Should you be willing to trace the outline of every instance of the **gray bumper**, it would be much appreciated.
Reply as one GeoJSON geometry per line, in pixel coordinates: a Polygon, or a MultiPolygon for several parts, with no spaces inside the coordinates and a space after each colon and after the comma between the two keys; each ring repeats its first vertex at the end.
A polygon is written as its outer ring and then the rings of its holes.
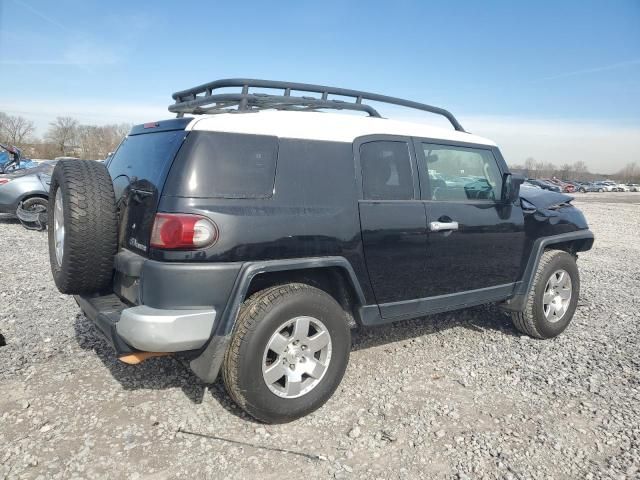
{"type": "Polygon", "coordinates": [[[203,346],[210,338],[216,318],[216,309],[180,310],[157,309],[144,305],[127,308],[121,312],[120,320],[116,324],[116,331],[128,344],[135,348],[143,351],[160,352],[176,352],[197,349],[203,346]]]}

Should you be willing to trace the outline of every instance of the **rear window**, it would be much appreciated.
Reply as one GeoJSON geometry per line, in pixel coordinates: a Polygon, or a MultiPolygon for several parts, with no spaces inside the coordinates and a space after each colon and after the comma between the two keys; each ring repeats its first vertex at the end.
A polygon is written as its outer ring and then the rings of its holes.
{"type": "Polygon", "coordinates": [[[278,144],[278,137],[270,136],[213,132],[202,132],[196,131],[189,134],[174,163],[163,194],[173,196],[220,198],[267,198],[272,196],[274,187],[278,144]]]}
{"type": "Polygon", "coordinates": [[[125,138],[108,164],[108,169],[113,179],[124,176],[130,181],[146,181],[156,187],[160,187],[174,157],[180,146],[185,135],[183,130],[177,131],[168,131],[129,136],[125,138]]]}

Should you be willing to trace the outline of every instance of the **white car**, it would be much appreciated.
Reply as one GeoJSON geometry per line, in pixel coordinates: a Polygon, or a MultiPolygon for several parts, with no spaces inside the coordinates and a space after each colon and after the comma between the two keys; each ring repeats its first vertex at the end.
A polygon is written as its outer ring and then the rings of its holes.
{"type": "Polygon", "coordinates": [[[595,182],[594,185],[597,189],[598,192],[610,192],[614,191],[614,185],[609,183],[601,182],[595,182]]]}
{"type": "Polygon", "coordinates": [[[640,184],[631,184],[631,183],[626,185],[629,191],[634,192],[640,192],[640,184]]]}
{"type": "Polygon", "coordinates": [[[629,187],[626,185],[621,183],[614,186],[613,191],[622,192],[626,192],[630,191],[629,187]]]}

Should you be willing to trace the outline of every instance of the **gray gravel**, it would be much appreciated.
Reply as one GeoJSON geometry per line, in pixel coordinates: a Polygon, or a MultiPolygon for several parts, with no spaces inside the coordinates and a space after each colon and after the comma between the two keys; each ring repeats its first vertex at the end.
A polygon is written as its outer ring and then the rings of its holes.
{"type": "Polygon", "coordinates": [[[232,404],[220,383],[203,385],[175,359],[152,359],[138,366],[122,365],[69,298],[57,293],[50,277],[44,233],[27,231],[13,221],[0,218],[0,331],[8,343],[0,349],[0,478],[212,478],[373,478],[640,478],[640,201],[640,194],[613,193],[578,197],[577,204],[584,210],[598,239],[593,250],[580,256],[582,295],[574,322],[562,336],[552,341],[537,341],[519,335],[504,315],[493,307],[484,307],[373,329],[355,331],[351,361],[344,380],[333,398],[318,412],[288,425],[270,426],[254,422],[232,404]]]}

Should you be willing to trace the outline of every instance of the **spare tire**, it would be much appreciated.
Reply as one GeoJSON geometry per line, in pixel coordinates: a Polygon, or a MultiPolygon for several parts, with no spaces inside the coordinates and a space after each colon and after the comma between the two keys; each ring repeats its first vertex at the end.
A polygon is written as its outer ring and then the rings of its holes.
{"type": "Polygon", "coordinates": [[[62,294],[88,294],[106,290],[111,286],[114,259],[117,249],[117,215],[114,192],[110,176],[104,164],[96,161],[70,160],[61,160],[56,165],[52,175],[49,194],[48,225],[48,240],[51,269],[56,286],[62,294]]]}

